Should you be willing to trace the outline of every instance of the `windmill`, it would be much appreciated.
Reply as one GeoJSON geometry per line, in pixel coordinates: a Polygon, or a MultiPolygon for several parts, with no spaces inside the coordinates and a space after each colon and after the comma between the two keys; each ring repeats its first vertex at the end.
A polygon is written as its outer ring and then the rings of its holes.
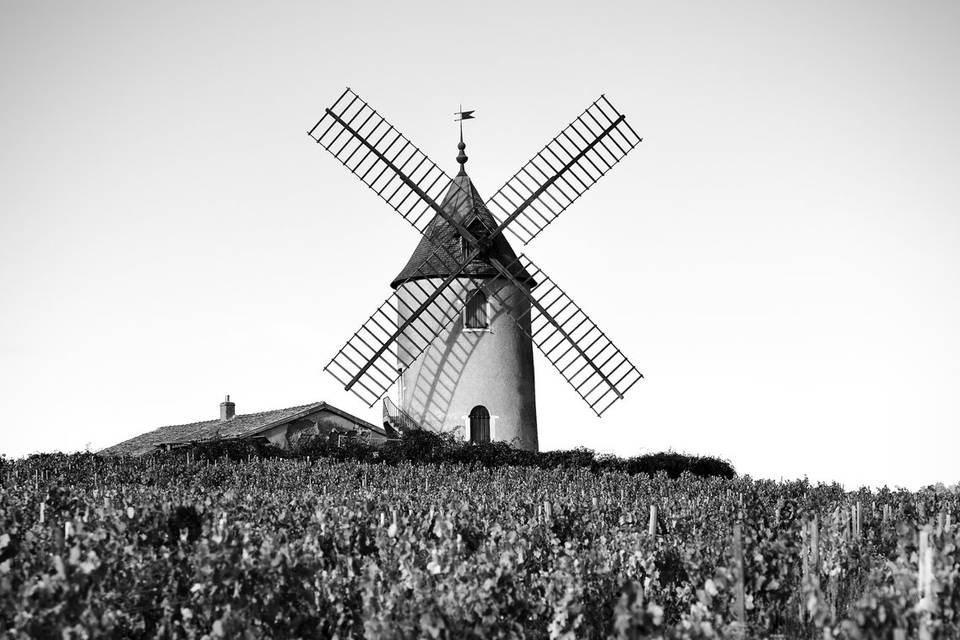
{"type": "MultiPolygon", "coordinates": [[[[453,179],[348,87],[308,134],[423,235],[410,260],[391,284],[394,290],[327,364],[325,370],[372,407],[397,382],[400,388],[400,407],[388,413],[404,422],[434,429],[462,428],[471,441],[503,440],[532,451],[538,448],[532,346],[537,348],[599,417],[643,376],[579,306],[539,266],[513,250],[504,232],[526,246],[642,140],[604,95],[597,99],[525,164],[486,202],[481,198],[465,170],[466,158],[461,126],[457,174],[453,179]]],[[[460,120],[472,117],[472,111],[460,112],[460,120]]]]}

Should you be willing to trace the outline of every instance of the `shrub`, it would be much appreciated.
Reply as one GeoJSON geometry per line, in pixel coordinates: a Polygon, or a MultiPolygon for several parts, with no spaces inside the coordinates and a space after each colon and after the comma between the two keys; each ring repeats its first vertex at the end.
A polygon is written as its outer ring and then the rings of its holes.
{"type": "Polygon", "coordinates": [[[341,461],[380,462],[393,465],[403,463],[427,464],[442,463],[459,463],[489,468],[509,466],[549,469],[586,469],[598,473],[620,472],[632,475],[644,474],[652,477],[661,472],[674,479],[686,472],[698,477],[717,477],[730,479],[736,476],[735,469],[728,461],[713,457],[694,456],[673,452],[664,452],[628,458],[598,454],[587,448],[534,452],[517,449],[504,442],[472,443],[459,441],[451,435],[424,430],[409,431],[399,439],[376,445],[357,437],[341,438],[318,436],[303,440],[291,449],[281,449],[263,440],[233,440],[196,443],[158,454],[162,457],[190,455],[194,460],[211,461],[226,458],[236,461],[252,458],[330,458],[341,461]]]}

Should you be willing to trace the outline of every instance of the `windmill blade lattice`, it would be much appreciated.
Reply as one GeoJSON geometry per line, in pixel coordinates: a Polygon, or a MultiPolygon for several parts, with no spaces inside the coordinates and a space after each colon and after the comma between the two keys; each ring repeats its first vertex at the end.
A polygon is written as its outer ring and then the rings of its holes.
{"type": "Polygon", "coordinates": [[[367,103],[348,88],[308,133],[311,137],[322,146],[412,225],[422,233],[435,212],[433,205],[446,191],[452,182],[451,178],[367,103]]]}
{"type": "Polygon", "coordinates": [[[623,353],[573,300],[541,269],[522,254],[518,260],[539,284],[530,292],[531,306],[531,338],[536,346],[599,417],[629,390],[643,376],[623,353]]]}
{"type": "Polygon", "coordinates": [[[527,244],[593,185],[642,140],[626,121],[625,117],[602,95],[589,106],[570,124],[549,142],[487,201],[486,205],[501,223],[510,222],[507,228],[522,244],[527,244]]]}
{"type": "MultiPolygon", "coordinates": [[[[465,290],[483,287],[483,280],[464,277],[440,283],[425,276],[424,279],[411,279],[403,289],[395,292],[387,298],[327,364],[325,370],[371,406],[385,394],[410,364],[414,362],[439,335],[459,318],[465,307],[465,290]],[[398,320],[409,317],[408,324],[401,327],[398,320]],[[412,312],[422,306],[421,313],[412,312]]],[[[440,246],[425,262],[416,270],[422,275],[434,270],[443,250],[440,246]]]]}

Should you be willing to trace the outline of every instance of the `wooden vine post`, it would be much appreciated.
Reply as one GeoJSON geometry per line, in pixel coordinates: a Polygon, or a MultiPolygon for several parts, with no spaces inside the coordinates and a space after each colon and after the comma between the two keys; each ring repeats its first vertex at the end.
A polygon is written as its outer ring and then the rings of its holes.
{"type": "Polygon", "coordinates": [[[932,636],[929,628],[931,615],[935,607],[933,589],[933,550],[930,544],[930,526],[926,525],[918,530],[919,543],[918,560],[918,594],[920,611],[919,632],[918,636],[920,640],[929,640],[932,636]]]}
{"type": "Polygon", "coordinates": [[[650,536],[655,536],[657,533],[657,514],[658,510],[656,505],[650,505],[650,514],[649,519],[648,532],[650,536]]]}
{"type": "MultiPolygon", "coordinates": [[[[801,544],[801,584],[807,581],[810,571],[810,536],[808,523],[805,522],[800,532],[801,544]]],[[[805,609],[803,598],[798,598],[798,619],[802,622],[806,622],[805,609]]]]}
{"type": "Polygon", "coordinates": [[[736,626],[735,637],[744,638],[746,633],[745,606],[744,577],[744,565],[743,542],[741,523],[735,523],[733,530],[733,546],[735,581],[735,593],[734,610],[736,626]]]}
{"type": "Polygon", "coordinates": [[[818,516],[815,515],[810,523],[810,555],[811,569],[814,575],[819,577],[820,563],[819,525],[818,516]]]}

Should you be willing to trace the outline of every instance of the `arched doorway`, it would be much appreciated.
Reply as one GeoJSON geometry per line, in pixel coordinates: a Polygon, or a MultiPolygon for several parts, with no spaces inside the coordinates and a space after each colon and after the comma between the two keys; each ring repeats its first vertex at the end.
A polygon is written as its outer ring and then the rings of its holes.
{"type": "Polygon", "coordinates": [[[488,410],[482,405],[477,405],[469,412],[470,434],[470,442],[475,443],[485,443],[490,441],[490,415],[488,410]]]}

